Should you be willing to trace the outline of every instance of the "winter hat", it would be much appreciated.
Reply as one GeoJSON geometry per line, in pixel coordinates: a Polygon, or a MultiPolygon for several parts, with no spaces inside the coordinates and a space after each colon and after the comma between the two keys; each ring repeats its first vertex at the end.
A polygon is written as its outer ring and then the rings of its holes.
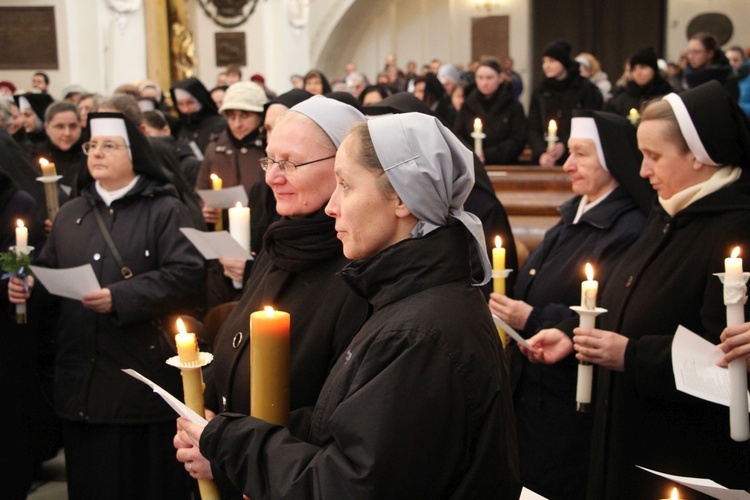
{"type": "Polygon", "coordinates": [[[249,82],[237,82],[231,85],[226,91],[222,105],[218,112],[223,113],[228,110],[239,110],[259,113],[263,113],[264,109],[264,105],[269,101],[262,87],[256,83],[247,81],[249,82]]]}
{"type": "Polygon", "coordinates": [[[560,62],[565,68],[569,67],[571,63],[571,59],[570,55],[571,51],[571,44],[568,42],[563,40],[559,40],[551,43],[544,48],[542,55],[544,57],[550,57],[560,62]]]}
{"type": "Polygon", "coordinates": [[[298,112],[308,117],[314,122],[326,133],[333,143],[336,148],[338,149],[351,128],[355,124],[366,121],[366,117],[354,107],[339,101],[322,96],[316,95],[292,107],[290,111],[298,112]]]}
{"type": "Polygon", "coordinates": [[[11,93],[15,93],[16,91],[16,87],[12,82],[8,81],[0,81],[0,87],[4,87],[10,89],[11,93]]]}
{"type": "Polygon", "coordinates": [[[63,88],[62,93],[63,100],[74,94],[78,94],[80,95],[88,93],[82,86],[77,84],[73,84],[63,88]]]}
{"type": "Polygon", "coordinates": [[[450,219],[456,219],[472,233],[485,274],[480,285],[487,283],[491,276],[491,267],[487,254],[485,238],[481,222],[476,216],[463,210],[463,206],[474,184],[474,167],[473,155],[450,130],[443,126],[437,118],[419,113],[407,113],[388,116],[368,121],[368,127],[377,156],[393,188],[412,214],[419,220],[412,231],[412,237],[420,237],[448,224],[450,219]]]}
{"type": "Polygon", "coordinates": [[[745,116],[739,107],[736,100],[727,93],[719,82],[714,80],[678,94],[672,93],[662,98],[669,103],[674,113],[681,132],[690,150],[702,164],[717,166],[738,166],[744,169],[750,168],[750,134],[745,116]]]}
{"type": "Polygon", "coordinates": [[[659,70],[658,65],[658,59],[654,50],[652,47],[648,47],[639,51],[631,57],[630,61],[630,65],[631,69],[638,64],[647,66],[651,67],[657,74],[659,70]]]}

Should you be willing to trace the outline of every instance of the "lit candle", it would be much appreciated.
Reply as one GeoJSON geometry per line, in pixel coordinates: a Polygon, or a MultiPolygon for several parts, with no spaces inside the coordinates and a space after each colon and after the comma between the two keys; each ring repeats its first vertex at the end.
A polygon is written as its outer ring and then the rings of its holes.
{"type": "Polygon", "coordinates": [[[640,115],[637,109],[633,108],[632,107],[629,113],[629,119],[632,125],[635,126],[637,125],[640,119],[640,115]]]}
{"type": "Polygon", "coordinates": [[[39,162],[42,172],[42,176],[47,177],[56,176],[57,174],[55,164],[50,162],[44,158],[40,158],[39,162]]]}
{"type": "MultiPolygon", "coordinates": [[[[204,388],[201,366],[198,362],[200,353],[195,334],[186,332],[186,328],[182,319],[178,317],[177,324],[178,333],[175,338],[180,363],[196,364],[194,368],[181,368],[181,375],[183,384],[184,404],[199,415],[205,417],[204,388]]],[[[198,483],[201,500],[219,500],[220,496],[215,483],[209,479],[199,479],[198,483]]]]}
{"type": "Polygon", "coordinates": [[[558,139],[557,134],[558,128],[557,124],[554,120],[550,120],[548,128],[547,145],[548,149],[551,149],[556,143],[558,139]]]}
{"type": "MultiPolygon", "coordinates": [[[[730,435],[734,441],[745,441],[750,439],[750,422],[748,418],[746,359],[743,357],[729,362],[730,415],[730,435]]],[[[745,322],[744,307],[746,299],[745,281],[742,260],[739,256],[740,248],[736,246],[729,257],[725,259],[724,297],[726,308],[727,327],[745,322]]]]}
{"type": "Polygon", "coordinates": [[[179,358],[181,363],[188,363],[197,361],[199,357],[199,350],[195,333],[187,333],[183,322],[181,318],[176,321],[178,332],[175,338],[179,358]]]}
{"type": "MultiPolygon", "coordinates": [[[[212,184],[212,189],[216,191],[223,189],[223,181],[218,175],[211,173],[210,177],[212,184]]],[[[219,209],[219,216],[214,226],[215,231],[219,231],[223,230],[223,211],[219,209]]]]}
{"type": "Polygon", "coordinates": [[[17,219],[17,227],[15,231],[16,237],[16,247],[19,249],[26,249],[28,245],[28,228],[24,227],[24,223],[21,219],[17,219]]]}
{"type": "Polygon", "coordinates": [[[290,313],[275,310],[271,307],[267,307],[262,311],[253,312],[250,316],[250,377],[251,415],[275,424],[287,425],[289,417],[289,389],[290,367],[289,353],[290,345],[290,313]]]}
{"type": "MultiPolygon", "coordinates": [[[[506,249],[502,247],[502,240],[500,236],[495,236],[495,246],[492,251],[493,261],[493,271],[505,271],[506,249]]],[[[505,277],[496,277],[493,281],[494,293],[504,294],[506,293],[505,286],[505,277]]]]}
{"type": "Polygon", "coordinates": [[[476,118],[474,121],[474,132],[471,134],[474,139],[474,152],[479,156],[481,156],[483,152],[483,138],[486,136],[483,132],[483,126],[480,118],[476,118]]]}
{"type": "Polygon", "coordinates": [[[483,133],[483,131],[482,122],[480,118],[476,118],[474,121],[474,132],[477,133],[483,133]]]}
{"type": "Polygon", "coordinates": [[[593,279],[594,271],[590,263],[586,263],[585,268],[585,272],[588,280],[583,281],[581,287],[581,307],[591,310],[596,309],[596,302],[598,290],[598,282],[593,279]]]}
{"type": "Polygon", "coordinates": [[[678,489],[675,487],[673,487],[669,498],[663,499],[664,500],[680,500],[678,489]]]}

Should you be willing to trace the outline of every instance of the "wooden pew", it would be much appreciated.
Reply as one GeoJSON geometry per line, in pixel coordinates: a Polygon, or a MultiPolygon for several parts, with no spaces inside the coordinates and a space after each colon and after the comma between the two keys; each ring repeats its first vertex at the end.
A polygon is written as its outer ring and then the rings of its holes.
{"type": "Polygon", "coordinates": [[[565,201],[573,196],[569,175],[558,167],[488,165],[486,168],[496,194],[507,212],[515,238],[526,246],[530,252],[540,243],[545,232],[559,220],[558,207],[565,201]]]}

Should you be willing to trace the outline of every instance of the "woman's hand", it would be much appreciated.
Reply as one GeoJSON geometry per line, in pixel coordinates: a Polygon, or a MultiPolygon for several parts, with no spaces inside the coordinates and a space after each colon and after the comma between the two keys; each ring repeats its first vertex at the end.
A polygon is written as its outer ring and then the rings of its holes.
{"type": "Polygon", "coordinates": [[[552,147],[547,149],[540,157],[539,164],[543,167],[550,167],[555,166],[555,163],[562,157],[565,152],[565,147],[563,143],[557,141],[552,147]]]}
{"type": "Polygon", "coordinates": [[[523,301],[511,299],[504,295],[491,292],[490,296],[489,305],[491,312],[497,316],[513,328],[517,330],[523,330],[532,311],[533,307],[523,301]]]}
{"type": "Polygon", "coordinates": [[[750,321],[742,324],[727,327],[722,333],[720,338],[723,342],[717,346],[726,354],[723,358],[716,364],[723,367],[728,366],[728,363],[734,360],[745,356],[748,372],[750,372],[750,321]]]}
{"type": "Polygon", "coordinates": [[[173,444],[177,450],[176,454],[177,460],[185,464],[185,468],[194,479],[213,479],[210,462],[201,455],[199,447],[199,442],[204,426],[193,423],[183,418],[177,418],[177,432],[173,440],[173,444]]]}
{"type": "Polygon", "coordinates": [[[244,272],[246,264],[246,260],[242,259],[226,259],[220,258],[219,261],[224,269],[224,276],[241,283],[244,281],[244,272]]]}
{"type": "Polygon", "coordinates": [[[218,221],[221,216],[221,209],[217,208],[209,207],[204,205],[202,208],[202,214],[206,223],[214,224],[218,221]]]}
{"type": "Polygon", "coordinates": [[[525,347],[519,344],[519,349],[530,361],[548,364],[556,363],[568,356],[573,352],[573,344],[571,340],[563,331],[555,328],[542,330],[528,340],[529,344],[538,349],[538,351],[532,351],[525,347]]]}
{"type": "Polygon", "coordinates": [[[103,288],[100,290],[88,293],[83,295],[82,300],[82,304],[83,306],[101,314],[107,314],[113,312],[114,308],[111,293],[108,288],[103,288]]]}
{"type": "Polygon", "coordinates": [[[576,357],[579,361],[589,362],[616,371],[624,371],[624,362],[625,352],[629,339],[624,336],[614,332],[604,330],[584,328],[575,328],[573,341],[575,351],[577,352],[576,357]]]}
{"type": "Polygon", "coordinates": [[[479,158],[483,165],[485,162],[485,157],[483,149],[482,151],[475,152],[476,156],[479,158]]]}
{"type": "Polygon", "coordinates": [[[28,284],[28,291],[24,288],[23,280],[18,277],[14,276],[10,278],[8,285],[8,293],[9,301],[14,304],[24,304],[29,298],[34,285],[34,280],[33,276],[27,276],[28,284]]]}

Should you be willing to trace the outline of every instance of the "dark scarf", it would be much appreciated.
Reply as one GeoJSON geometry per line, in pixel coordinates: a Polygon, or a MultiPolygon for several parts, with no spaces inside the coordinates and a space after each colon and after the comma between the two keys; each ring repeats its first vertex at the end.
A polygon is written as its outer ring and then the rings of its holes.
{"type": "Polygon", "coordinates": [[[286,216],[270,225],[264,236],[264,247],[274,264],[285,271],[300,272],[312,267],[318,262],[331,259],[342,255],[342,243],[336,238],[335,219],[325,215],[324,210],[320,210],[305,219],[291,219],[286,216]]]}

